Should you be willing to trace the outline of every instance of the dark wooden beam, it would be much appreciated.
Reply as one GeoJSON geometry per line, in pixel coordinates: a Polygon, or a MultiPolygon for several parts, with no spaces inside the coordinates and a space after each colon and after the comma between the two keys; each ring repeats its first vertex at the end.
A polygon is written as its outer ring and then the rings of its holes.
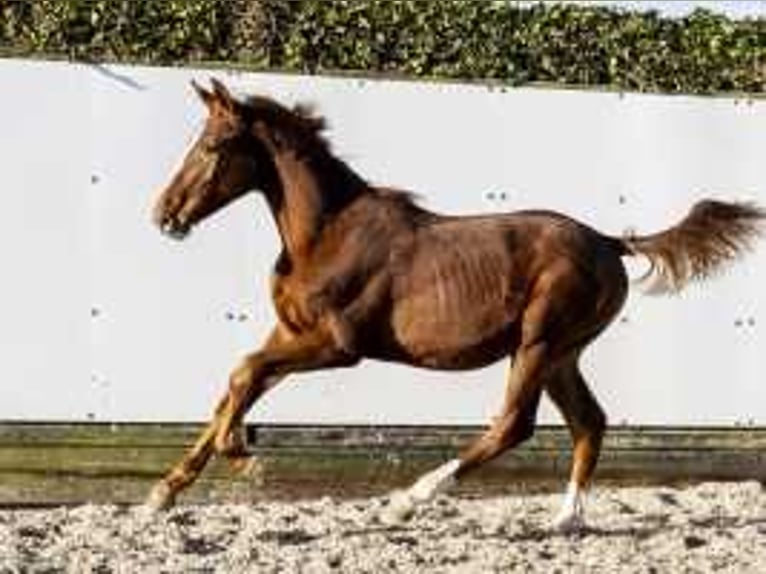
{"type": "MultiPolygon", "coordinates": [[[[277,497],[342,496],[382,495],[409,482],[421,472],[450,457],[483,429],[476,427],[282,426],[248,426],[249,447],[263,460],[263,472],[258,479],[232,476],[225,464],[216,460],[183,500],[189,502],[228,501],[239,502],[277,497]]],[[[193,424],[54,424],[0,423],[0,505],[139,502],[156,479],[175,461],[201,428],[193,424]]],[[[766,480],[766,428],[737,428],[617,427],[609,429],[597,475],[599,481],[624,483],[679,482],[710,480],[766,480]]],[[[463,483],[458,491],[464,494],[560,489],[568,474],[570,447],[567,431],[561,427],[541,427],[532,440],[493,463],[463,483]]]]}

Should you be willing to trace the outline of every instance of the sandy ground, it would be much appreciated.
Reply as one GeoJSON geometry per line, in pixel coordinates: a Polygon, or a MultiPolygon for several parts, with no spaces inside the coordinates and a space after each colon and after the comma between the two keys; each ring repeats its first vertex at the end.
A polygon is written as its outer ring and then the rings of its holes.
{"type": "Polygon", "coordinates": [[[547,527],[560,502],[560,496],[540,495],[464,499],[444,496],[421,508],[410,522],[397,526],[386,526],[377,519],[386,497],[338,501],[327,498],[293,502],[261,502],[250,505],[182,506],[153,517],[137,507],[95,506],[38,510],[30,509],[0,511],[0,572],[355,572],[542,572],[546,573],[607,572],[699,572],[766,573],[766,494],[758,482],[720,484],[708,483],[680,489],[668,487],[596,489],[588,499],[588,529],[576,535],[557,535],[547,527]]]}

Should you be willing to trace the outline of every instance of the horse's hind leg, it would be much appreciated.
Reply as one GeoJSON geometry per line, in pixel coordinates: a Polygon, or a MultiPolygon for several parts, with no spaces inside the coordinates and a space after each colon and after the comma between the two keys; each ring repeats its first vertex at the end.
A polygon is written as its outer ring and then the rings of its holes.
{"type": "Polygon", "coordinates": [[[517,352],[508,376],[505,398],[501,411],[494,419],[489,429],[456,458],[446,463],[422,477],[406,491],[395,494],[383,515],[384,520],[394,522],[409,518],[417,504],[424,502],[446,489],[467,473],[531,437],[533,433],[539,400],[546,372],[550,364],[546,342],[542,341],[521,347],[517,352]]]}
{"type": "Polygon", "coordinates": [[[573,442],[573,459],[570,480],[562,508],[554,520],[553,526],[560,530],[566,531],[583,527],[583,496],[591,481],[597,462],[606,425],[605,414],[588,388],[578,367],[576,358],[560,368],[545,386],[549,395],[564,417],[571,433],[573,442]]]}

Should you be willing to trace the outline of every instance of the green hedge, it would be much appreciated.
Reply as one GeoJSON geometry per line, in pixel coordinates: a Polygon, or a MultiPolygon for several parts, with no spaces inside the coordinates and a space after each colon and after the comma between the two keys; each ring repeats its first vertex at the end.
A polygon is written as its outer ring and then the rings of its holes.
{"type": "Polygon", "coordinates": [[[734,20],[702,9],[683,19],[662,18],[656,13],[633,13],[615,9],[546,4],[523,7],[501,0],[0,0],[0,45],[6,54],[63,56],[74,59],[142,62],[164,64],[206,61],[225,62],[263,69],[280,69],[313,73],[344,70],[385,73],[413,77],[497,80],[515,85],[530,82],[606,86],[628,90],[693,93],[766,91],[766,19],[734,20]]]}
{"type": "Polygon", "coordinates": [[[9,52],[19,55],[63,56],[79,60],[125,60],[164,63],[227,57],[229,14],[224,0],[0,0],[0,44],[9,52]]]}

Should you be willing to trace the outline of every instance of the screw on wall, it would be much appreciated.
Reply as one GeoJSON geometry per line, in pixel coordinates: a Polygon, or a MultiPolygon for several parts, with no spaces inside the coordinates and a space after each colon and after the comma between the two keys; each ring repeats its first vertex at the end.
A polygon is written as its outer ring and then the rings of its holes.
{"type": "Polygon", "coordinates": [[[249,318],[248,314],[244,312],[238,312],[226,311],[224,316],[227,321],[235,321],[241,323],[247,321],[249,318]]]}
{"type": "Polygon", "coordinates": [[[100,177],[96,174],[92,174],[90,177],[90,183],[94,185],[99,183],[100,181],[100,177]]]}
{"type": "Polygon", "coordinates": [[[735,318],[734,323],[735,328],[754,328],[756,325],[756,319],[752,315],[747,317],[741,317],[735,318]]]}
{"type": "Polygon", "coordinates": [[[510,199],[510,194],[506,192],[502,191],[503,192],[496,192],[490,191],[485,193],[485,199],[489,201],[498,201],[505,202],[510,199]]]}

